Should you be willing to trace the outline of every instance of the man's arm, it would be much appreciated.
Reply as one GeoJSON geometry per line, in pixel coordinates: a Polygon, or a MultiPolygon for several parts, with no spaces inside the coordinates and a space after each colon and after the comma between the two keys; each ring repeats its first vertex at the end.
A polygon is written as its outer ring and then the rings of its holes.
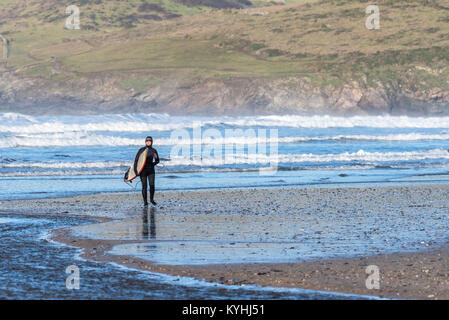
{"type": "Polygon", "coordinates": [[[154,167],[155,166],[160,162],[158,153],[156,149],[154,149],[154,161],[155,159],[154,163],[154,167]]]}

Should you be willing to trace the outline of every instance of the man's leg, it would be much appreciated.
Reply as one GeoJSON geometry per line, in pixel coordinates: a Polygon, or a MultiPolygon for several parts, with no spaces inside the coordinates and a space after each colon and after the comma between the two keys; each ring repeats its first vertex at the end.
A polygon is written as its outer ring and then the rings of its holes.
{"type": "Polygon", "coordinates": [[[153,173],[148,176],[150,185],[150,202],[154,205],[156,205],[156,202],[154,201],[155,187],[155,173],[153,173]]]}
{"type": "Polygon", "coordinates": [[[148,189],[147,181],[147,177],[148,177],[143,171],[140,176],[141,180],[142,188],[142,194],[144,202],[144,205],[148,205],[147,198],[147,187],[148,189]]]}

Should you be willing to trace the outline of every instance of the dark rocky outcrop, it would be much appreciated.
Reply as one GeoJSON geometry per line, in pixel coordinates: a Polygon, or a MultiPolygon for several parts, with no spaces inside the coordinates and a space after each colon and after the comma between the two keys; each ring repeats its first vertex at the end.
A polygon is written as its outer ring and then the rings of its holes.
{"type": "Polygon", "coordinates": [[[0,78],[0,112],[18,112],[32,114],[72,114],[147,112],[165,112],[173,114],[236,115],[267,114],[319,114],[342,115],[385,114],[419,116],[449,115],[449,92],[437,88],[418,91],[392,83],[387,86],[369,87],[355,81],[338,87],[329,86],[322,88],[314,87],[307,79],[291,77],[280,79],[271,79],[235,78],[227,80],[210,79],[190,86],[181,86],[174,80],[144,90],[124,89],[119,85],[119,78],[110,77],[106,79],[86,79],[77,82],[55,83],[41,78],[23,79],[10,72],[5,71],[0,78]]]}

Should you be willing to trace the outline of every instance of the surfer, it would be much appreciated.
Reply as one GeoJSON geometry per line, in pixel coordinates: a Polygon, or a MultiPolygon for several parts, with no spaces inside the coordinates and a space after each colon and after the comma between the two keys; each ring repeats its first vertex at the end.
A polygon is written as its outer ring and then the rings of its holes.
{"type": "Polygon", "coordinates": [[[147,149],[147,156],[145,164],[140,174],[140,176],[142,187],[142,194],[145,206],[148,206],[147,197],[147,190],[148,186],[147,182],[149,182],[150,190],[150,201],[154,206],[157,203],[154,201],[155,185],[155,171],[154,167],[159,163],[159,158],[157,150],[152,147],[153,143],[153,137],[147,136],[145,140],[146,146],[141,148],[137,153],[134,163],[134,171],[138,173],[137,167],[139,158],[142,153],[147,149]]]}

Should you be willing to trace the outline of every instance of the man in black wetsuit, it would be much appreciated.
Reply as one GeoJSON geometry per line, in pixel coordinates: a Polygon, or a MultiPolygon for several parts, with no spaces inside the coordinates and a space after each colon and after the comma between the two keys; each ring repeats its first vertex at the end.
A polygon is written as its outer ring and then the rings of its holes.
{"type": "Polygon", "coordinates": [[[142,186],[142,194],[145,206],[149,205],[148,204],[147,199],[147,187],[148,189],[147,181],[149,182],[150,188],[150,201],[154,206],[157,203],[154,201],[155,185],[155,172],[154,168],[159,162],[159,157],[156,149],[152,148],[153,141],[152,137],[148,136],[145,141],[146,146],[141,148],[138,152],[136,156],[134,164],[134,169],[137,173],[137,165],[139,157],[141,153],[148,149],[146,162],[144,167],[140,175],[142,186]]]}

